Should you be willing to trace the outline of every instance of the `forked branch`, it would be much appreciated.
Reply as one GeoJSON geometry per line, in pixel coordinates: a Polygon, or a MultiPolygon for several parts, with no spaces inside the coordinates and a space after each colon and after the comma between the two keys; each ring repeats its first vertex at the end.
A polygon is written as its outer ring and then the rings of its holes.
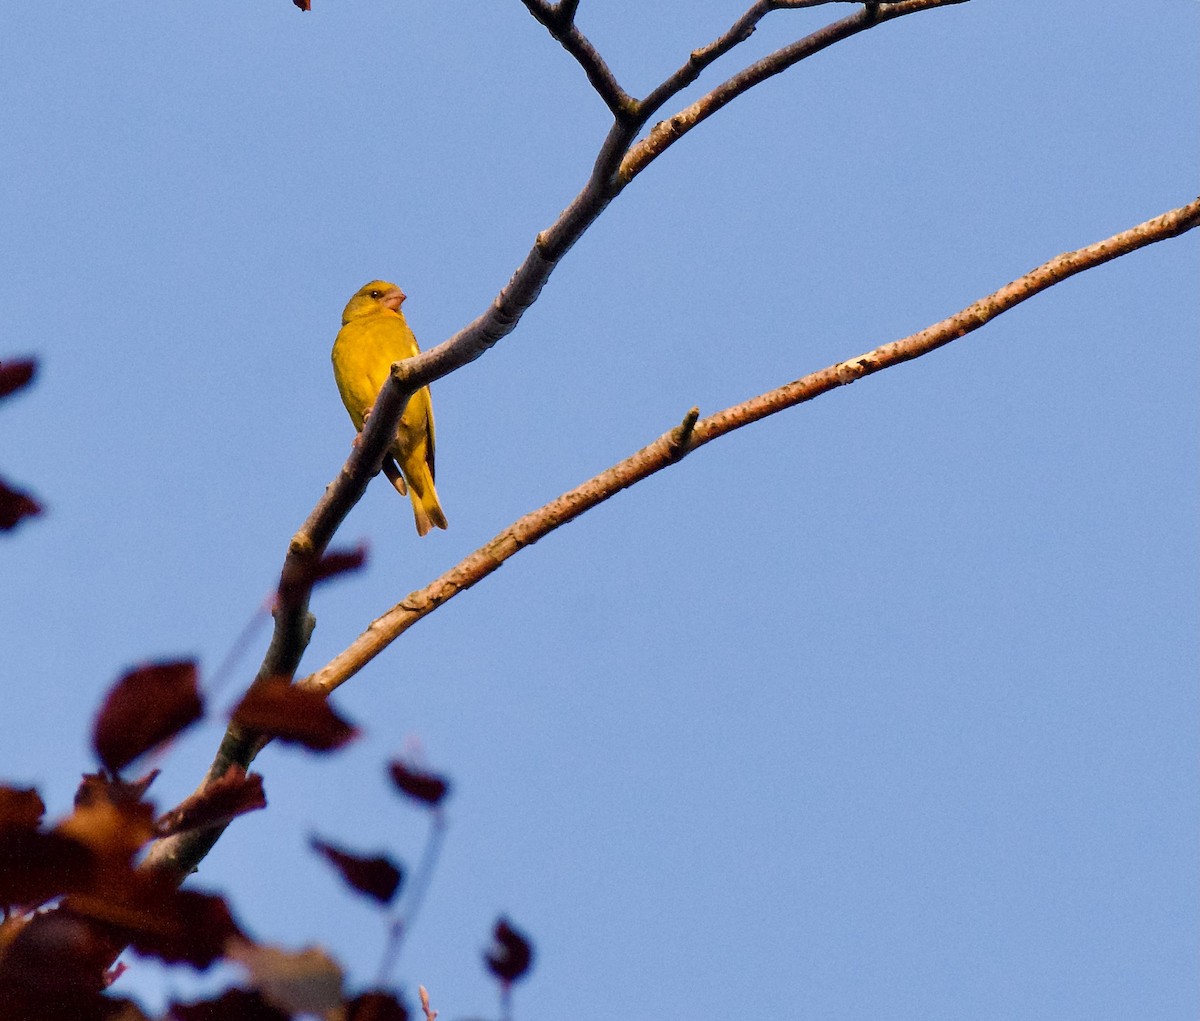
{"type": "Polygon", "coordinates": [[[687,453],[733,431],[879,371],[929,353],[976,330],[1004,312],[1070,277],[1146,246],[1179,235],[1200,225],[1199,199],[1097,243],[1055,257],[953,315],[911,335],[824,368],[700,420],[693,408],[682,424],[629,457],[517,521],[433,582],[408,596],[376,620],[349,647],[322,668],[297,684],[327,694],[351,677],[414,624],[436,608],[490,575],[517,552],[634,484],[679,461],[687,453]]]}
{"type": "MultiPolygon", "coordinates": [[[[521,0],[527,8],[576,59],[615,117],[584,187],[552,225],[538,235],[527,256],[484,313],[442,344],[395,366],[346,462],[290,543],[282,570],[274,636],[256,680],[276,676],[293,677],[312,631],[308,605],[313,565],[322,557],[335,532],[378,471],[408,398],[417,389],[475,360],[513,330],[566,253],[629,181],[692,127],[758,83],[842,39],[894,18],[966,0],[903,0],[893,3],[865,2],[859,11],[757,62],[653,130],[643,142],[636,139],[654,112],[692,82],[704,68],[745,40],[770,10],[819,6],[818,0],[759,0],[717,41],[693,53],[686,64],[640,102],[630,97],[574,21],[580,0],[521,0]]],[[[593,482],[517,523],[466,562],[461,583],[449,578],[422,591],[433,606],[454,593],[446,586],[473,584],[523,545],[585,510],[611,484],[614,492],[664,465],[643,471],[637,457],[612,470],[610,482],[593,482]]],[[[219,830],[184,835],[155,845],[146,864],[162,866],[182,881],[217,839],[219,830]]],[[[246,766],[263,743],[259,736],[230,727],[204,783],[215,781],[234,763],[246,766]]],[[[661,452],[662,441],[646,449],[673,461],[714,435],[716,416],[676,430],[661,452]]]]}
{"type": "Polygon", "coordinates": [[[833,3],[859,2],[859,0],[758,0],[733,23],[729,29],[714,41],[693,51],[686,62],[641,101],[640,109],[645,119],[651,117],[667,102],[694,82],[707,67],[752,36],[761,20],[773,10],[807,8],[833,3]]]}
{"type": "Polygon", "coordinates": [[[592,44],[576,25],[574,19],[580,0],[562,0],[557,5],[541,0],[521,0],[525,7],[576,60],[584,71],[593,87],[604,101],[617,120],[632,120],[636,115],[636,101],[620,86],[611,70],[592,44]]]}
{"type": "MultiPolygon", "coordinates": [[[[860,10],[762,58],[731,77],[679,112],[655,125],[646,138],[630,148],[620,165],[619,178],[623,187],[663,152],[694,127],[755,86],[828,47],[883,22],[925,10],[968,2],[970,0],[903,0],[895,3],[867,4],[860,10]]],[[[692,58],[645,99],[643,105],[649,117],[695,79],[703,69],[749,35],[763,15],[774,8],[810,6],[814,4],[776,2],[755,5],[723,36],[702,50],[694,51],[692,58]]]]}
{"type": "MultiPolygon", "coordinates": [[[[652,110],[640,103],[635,117],[616,115],[585,186],[552,225],[538,235],[530,252],[484,313],[445,342],[394,367],[348,460],[291,542],[283,570],[283,580],[304,576],[326,549],[331,538],[378,470],[407,400],[415,390],[474,361],[511,332],[538,295],[560,260],[631,179],[690,128],[762,80],[845,38],[883,22],[920,11],[966,2],[962,0],[904,0],[888,4],[865,4],[861,10],[769,56],[728,81],[681,113],[679,125],[664,129],[659,124],[646,140],[633,145],[652,110]]],[[[284,586],[291,596],[276,612],[276,639],[258,676],[292,675],[303,651],[308,618],[306,586],[284,586]]],[[[594,51],[575,24],[576,3],[549,4],[546,0],[521,0],[556,38],[573,40],[571,51],[589,62],[594,51]]],[[[747,12],[755,24],[768,9],[809,6],[813,3],[780,0],[759,13],[760,3],[747,12]]],[[[249,736],[228,745],[236,760],[245,757],[249,736]]],[[[656,90],[664,101],[685,86],[679,78],[669,87],[656,90]]],[[[724,36],[714,44],[716,56],[735,45],[724,36]]],[[[592,68],[606,81],[607,67],[597,54],[592,68]]],[[[225,766],[225,758],[219,755],[209,776],[214,779],[225,766]]],[[[608,93],[624,106],[624,91],[608,93]]]]}

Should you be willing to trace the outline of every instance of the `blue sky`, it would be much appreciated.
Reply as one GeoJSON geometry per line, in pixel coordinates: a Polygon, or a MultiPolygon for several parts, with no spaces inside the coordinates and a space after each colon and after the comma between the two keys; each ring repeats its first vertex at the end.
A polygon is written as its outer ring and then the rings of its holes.
{"type": "MultiPolygon", "coordinates": [[[[1197,997],[1197,238],[1193,233],[1072,279],[948,348],[721,440],[544,540],[411,631],[334,697],[365,738],[327,759],[272,747],[259,758],[271,807],[230,829],[196,880],[229,891],[241,922],[261,940],[327,946],[361,983],[376,972],[384,927],[307,849],[308,833],[416,861],[425,820],[387,793],[383,761],[414,746],[455,782],[444,854],[397,977],[429,988],[445,1019],[496,1013],[478,953],[500,911],[535,938],[535,972],[516,994],[519,1019],[761,1015],[826,1019],[1195,1017],[1197,997]]],[[[93,768],[88,727],[105,687],[133,662],[192,654],[211,672],[272,588],[288,541],[342,463],[353,437],[327,359],[344,301],[369,278],[399,281],[421,343],[436,344],[479,313],[586,177],[607,116],[579,70],[516,1],[468,6],[322,0],[305,16],[286,2],[88,6],[49,1],[0,9],[1,355],[42,359],[37,386],[0,406],[0,473],[41,497],[48,513],[1,540],[0,658],[7,726],[0,775],[41,789],[54,814],[67,810],[79,773],[93,768]]],[[[1082,4],[976,2],[883,25],[771,81],[695,131],[639,178],[569,255],[514,335],[436,388],[439,489],[452,528],[418,541],[407,505],[380,479],[346,521],[338,542],[370,541],[371,567],[318,593],[307,670],[322,665],[380,613],[525,513],[659,436],[695,404],[705,414],[938,320],[1059,252],[1093,242],[1196,197],[1200,6],[1190,0],[1082,4]]],[[[725,0],[617,5],[584,0],[579,18],[630,92],[643,93],[741,12],[725,0]]],[[[155,790],[164,805],[192,790],[220,738],[218,718],[173,747],[155,790]]],[[[839,7],[771,14],[742,56],[761,54],[845,12],[839,7]]],[[[156,1003],[191,980],[136,961],[124,987],[156,1003]]],[[[266,637],[239,666],[248,680],[266,637]]]]}

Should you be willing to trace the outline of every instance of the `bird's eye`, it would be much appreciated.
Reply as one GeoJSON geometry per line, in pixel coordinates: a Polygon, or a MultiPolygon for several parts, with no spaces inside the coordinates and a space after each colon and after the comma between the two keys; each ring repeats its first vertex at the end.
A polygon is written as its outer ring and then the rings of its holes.
{"type": "Polygon", "coordinates": [[[382,296],[382,292],[376,289],[369,292],[369,296],[373,299],[377,299],[382,296]]]}

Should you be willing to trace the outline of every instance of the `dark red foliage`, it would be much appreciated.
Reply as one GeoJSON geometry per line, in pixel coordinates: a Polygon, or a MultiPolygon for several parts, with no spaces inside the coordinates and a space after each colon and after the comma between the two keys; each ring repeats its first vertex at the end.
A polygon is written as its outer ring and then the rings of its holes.
{"type": "Polygon", "coordinates": [[[233,721],[245,728],[290,743],[297,743],[315,751],[328,751],[340,748],[358,735],[357,729],[336,714],[325,697],[319,693],[295,687],[282,678],[272,678],[253,686],[232,714],[233,721]]]}
{"type": "Polygon", "coordinates": [[[68,1021],[104,1021],[117,1015],[125,1005],[102,995],[104,984],[104,968],[114,949],[87,923],[59,912],[48,912],[34,916],[21,926],[0,957],[0,1014],[5,1020],[68,1021]]]}
{"type": "Polygon", "coordinates": [[[367,557],[367,546],[361,543],[352,549],[328,551],[319,561],[313,573],[312,582],[316,584],[342,574],[351,572],[361,569],[365,564],[367,557]]]}
{"type": "Polygon", "coordinates": [[[354,855],[323,841],[313,836],[310,841],[312,847],[329,861],[340,873],[345,882],[354,889],[385,905],[393,899],[403,879],[403,869],[384,856],[366,857],[354,855]]]}
{"type": "Polygon", "coordinates": [[[408,1021],[409,1014],[406,1007],[394,994],[384,991],[370,991],[361,994],[348,1002],[347,1021],[408,1021]]]}
{"type": "MultiPolygon", "coordinates": [[[[77,798],[74,810],[55,827],[55,832],[83,843],[96,855],[98,868],[110,871],[122,872],[131,866],[134,857],[153,836],[154,805],[147,801],[134,799],[119,785],[114,785],[111,791],[97,785],[88,786],[86,796],[77,798]]],[[[102,883],[106,877],[98,877],[102,883]]]]}
{"type": "Polygon", "coordinates": [[[142,802],[149,787],[161,771],[155,768],[137,780],[127,781],[111,777],[104,773],[84,774],[75,795],[74,801],[75,807],[84,807],[100,802],[116,804],[142,802]]]}
{"type": "Polygon", "coordinates": [[[229,940],[235,937],[244,938],[223,898],[191,890],[176,890],[169,877],[145,872],[131,872],[123,877],[114,877],[94,894],[70,897],[64,904],[65,911],[100,923],[117,945],[131,945],[137,952],[170,963],[188,963],[202,970],[221,957],[229,940]]]}
{"type": "Polygon", "coordinates": [[[131,671],[118,680],[109,692],[96,719],[93,731],[93,746],[100,760],[107,769],[116,772],[143,753],[178,733],[201,717],[203,709],[197,686],[196,662],[188,660],[153,664],[131,671]]]}
{"type": "Polygon", "coordinates": [[[311,11],[311,0],[293,0],[293,4],[301,11],[311,11]]]}
{"type": "MultiPolygon", "coordinates": [[[[26,518],[42,514],[42,507],[30,494],[11,488],[0,479],[0,531],[9,531],[26,518]]],[[[0,362],[0,398],[5,397],[27,385],[35,375],[37,364],[32,360],[10,360],[6,362],[0,362]]]]}
{"type": "Polygon", "coordinates": [[[389,774],[396,787],[403,793],[427,805],[437,806],[449,791],[449,782],[444,778],[437,774],[412,768],[400,760],[393,760],[388,765],[389,774]]]}
{"type": "Polygon", "coordinates": [[[192,829],[205,828],[224,825],[239,815],[267,807],[260,774],[254,773],[248,774],[238,765],[234,764],[221,778],[208,784],[200,791],[192,795],[158,819],[155,827],[157,836],[166,836],[192,829]]]}
{"type": "Polygon", "coordinates": [[[61,895],[86,888],[91,882],[96,856],[88,846],[70,836],[14,825],[0,828],[0,906],[34,906],[61,895]]]}
{"type": "Polygon", "coordinates": [[[26,828],[35,828],[39,825],[46,808],[35,788],[19,789],[0,785],[0,829],[10,825],[26,828]]]}
{"type": "Polygon", "coordinates": [[[231,988],[215,999],[183,1004],[171,1003],[169,1016],[176,1021],[289,1021],[290,1015],[265,1002],[258,992],[231,988]]]}
{"type": "Polygon", "coordinates": [[[526,974],[532,964],[533,950],[531,942],[510,924],[506,918],[502,917],[497,921],[493,931],[493,945],[485,952],[485,961],[490,971],[504,983],[511,984],[526,974]]]}
{"type": "Polygon", "coordinates": [[[19,522],[28,517],[36,516],[42,513],[42,507],[35,499],[26,493],[11,488],[0,479],[0,531],[7,531],[13,529],[19,522]]]}
{"type": "Polygon", "coordinates": [[[172,891],[157,910],[152,925],[132,934],[131,945],[139,952],[171,963],[182,962],[204,969],[222,956],[228,939],[243,936],[223,898],[190,890],[172,891]],[[173,925],[163,926],[163,919],[169,920],[173,925]]]}
{"type": "Polygon", "coordinates": [[[36,361],[29,359],[0,361],[0,399],[30,384],[36,372],[37,366],[36,361]]]}
{"type": "Polygon", "coordinates": [[[279,584],[279,599],[284,602],[294,602],[313,586],[342,574],[358,570],[365,564],[367,557],[367,546],[361,543],[353,549],[329,551],[316,562],[305,563],[298,559],[291,561],[279,584]]]}

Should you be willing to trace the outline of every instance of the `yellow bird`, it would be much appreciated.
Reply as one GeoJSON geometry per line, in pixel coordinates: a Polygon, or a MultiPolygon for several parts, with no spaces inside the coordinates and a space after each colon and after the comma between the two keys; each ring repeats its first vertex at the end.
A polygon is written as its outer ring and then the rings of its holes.
{"type": "MultiPolygon", "coordinates": [[[[394,284],[378,280],[368,283],[355,293],[343,311],[342,324],[332,350],[333,373],[342,399],[357,430],[361,431],[367,416],[394,363],[416,355],[420,348],[400,309],[406,295],[394,284]]],[[[412,395],[399,422],[396,438],[382,468],[399,493],[410,495],[418,534],[424,536],[433,527],[448,528],[434,485],[435,443],[431,396],[427,386],[412,395]]]]}

